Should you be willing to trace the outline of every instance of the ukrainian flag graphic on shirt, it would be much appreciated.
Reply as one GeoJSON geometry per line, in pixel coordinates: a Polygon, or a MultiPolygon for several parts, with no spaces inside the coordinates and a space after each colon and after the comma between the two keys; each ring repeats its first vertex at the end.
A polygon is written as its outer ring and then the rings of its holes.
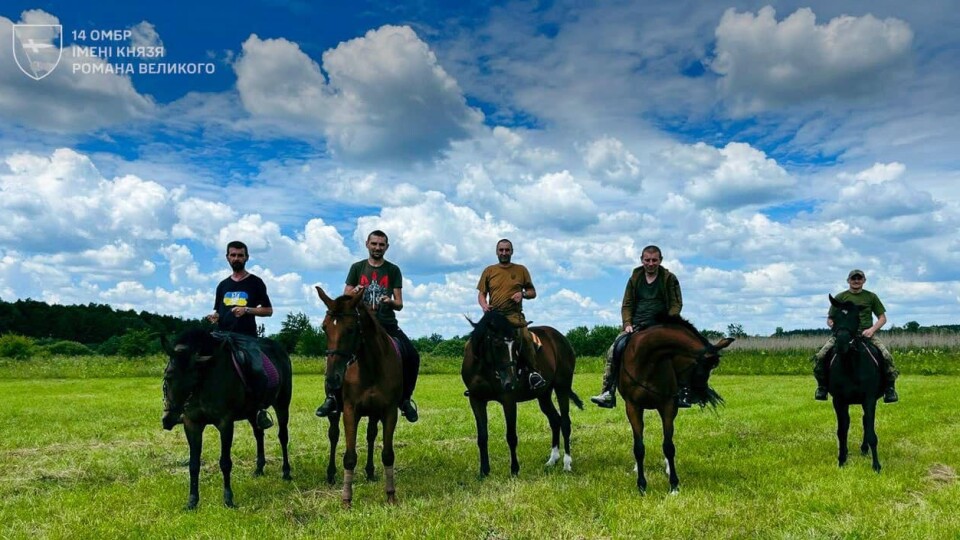
{"type": "Polygon", "coordinates": [[[224,306],[232,307],[235,306],[245,307],[248,303],[248,294],[244,291],[234,291],[232,292],[227,292],[224,297],[223,302],[224,306]]]}

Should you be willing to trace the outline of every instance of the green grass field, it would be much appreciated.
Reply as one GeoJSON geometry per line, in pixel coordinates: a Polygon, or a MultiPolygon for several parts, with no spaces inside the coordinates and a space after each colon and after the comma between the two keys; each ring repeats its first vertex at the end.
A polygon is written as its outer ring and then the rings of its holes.
{"type": "MultiPolygon", "coordinates": [[[[900,383],[902,403],[879,407],[878,420],[882,474],[873,474],[868,458],[859,456],[859,412],[855,412],[851,439],[852,459],[845,469],[836,468],[835,420],[830,404],[812,401],[813,383],[810,377],[716,375],[712,384],[728,401],[719,411],[682,410],[676,436],[681,494],[669,497],[662,469],[660,421],[654,412],[647,412],[647,496],[635,492],[630,431],[621,402],[616,410],[572,410],[574,472],[543,468],[550,447],[548,426],[534,402],[520,406],[520,476],[511,479],[501,411],[491,405],[491,476],[480,481],[473,418],[456,374],[422,375],[417,393],[422,420],[414,425],[401,420],[397,435],[397,482],[399,506],[385,505],[382,480],[356,483],[353,510],[340,509],[339,487],[324,483],[328,446],[325,423],[312,415],[322,393],[322,376],[302,373],[294,382],[290,445],[294,482],[281,481],[276,429],[268,430],[266,476],[252,478],[255,454],[250,429],[239,423],[234,448],[234,491],[238,509],[222,507],[217,430],[206,430],[199,509],[183,511],[188,489],[187,447],[181,428],[169,433],[160,429],[160,376],[71,379],[0,379],[5,414],[0,415],[0,538],[762,538],[960,538],[960,493],[955,472],[960,465],[960,424],[957,420],[956,377],[904,376],[900,383]]],[[[574,388],[585,400],[597,390],[600,373],[580,373],[574,388]]]]}

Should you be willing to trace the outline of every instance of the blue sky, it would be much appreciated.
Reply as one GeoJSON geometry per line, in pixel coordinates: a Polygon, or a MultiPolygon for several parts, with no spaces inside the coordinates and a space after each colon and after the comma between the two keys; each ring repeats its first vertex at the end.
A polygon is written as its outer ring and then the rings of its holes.
{"type": "MultiPolygon", "coordinates": [[[[264,2],[81,5],[65,2],[6,2],[0,12],[0,44],[14,44],[14,25],[63,25],[63,53],[53,71],[36,81],[17,66],[25,48],[0,45],[0,254],[0,299],[30,298],[67,304],[94,302],[195,318],[209,312],[216,283],[229,273],[223,254],[226,242],[238,238],[250,244],[252,270],[263,277],[277,310],[267,329],[274,333],[287,313],[323,314],[312,286],[340,292],[350,263],[366,255],[361,243],[370,229],[385,229],[392,242],[386,257],[403,268],[405,304],[400,323],[411,336],[467,333],[463,314],[477,315],[475,283],[483,266],[494,263],[496,239],[514,239],[515,261],[529,266],[540,296],[525,306],[529,319],[566,330],[579,325],[618,324],[622,290],[644,244],[658,244],[684,289],[684,314],[699,327],[721,330],[735,322],[754,334],[823,326],[827,294],[839,292],[851,267],[865,269],[868,288],[881,295],[892,323],[950,324],[960,312],[960,203],[954,187],[959,179],[958,14],[949,2],[854,2],[504,2],[466,7],[454,2],[264,2]],[[117,58],[118,49],[163,47],[159,58],[117,58]],[[93,59],[79,53],[92,46],[105,47],[113,56],[93,59]],[[162,72],[183,65],[201,66],[195,75],[162,72]],[[121,39],[99,39],[111,30],[121,39]]],[[[59,44],[52,34],[31,34],[33,40],[59,44]]]]}

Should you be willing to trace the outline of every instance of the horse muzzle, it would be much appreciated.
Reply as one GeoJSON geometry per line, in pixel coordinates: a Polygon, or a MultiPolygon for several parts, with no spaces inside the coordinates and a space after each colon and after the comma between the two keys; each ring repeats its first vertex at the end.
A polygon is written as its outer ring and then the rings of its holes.
{"type": "Polygon", "coordinates": [[[168,411],[164,411],[162,418],[162,423],[163,429],[169,431],[173,429],[177,424],[182,423],[182,412],[175,412],[167,410],[168,411]]]}

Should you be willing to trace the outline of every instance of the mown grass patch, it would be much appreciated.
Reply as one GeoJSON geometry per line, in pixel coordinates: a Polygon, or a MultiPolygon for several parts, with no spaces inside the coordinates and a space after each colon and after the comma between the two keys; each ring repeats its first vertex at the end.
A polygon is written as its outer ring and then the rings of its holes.
{"type": "MultiPolygon", "coordinates": [[[[216,430],[205,433],[200,509],[183,512],[188,487],[187,448],[182,432],[161,430],[159,378],[0,380],[6,415],[0,416],[0,457],[0,538],[358,538],[954,538],[960,535],[960,489],[956,480],[960,423],[956,420],[955,377],[903,377],[900,404],[880,407],[878,425],[883,472],[877,475],[856,451],[846,469],[837,469],[832,407],[811,399],[813,384],[809,377],[717,375],[712,382],[728,403],[718,411],[683,410],[676,433],[681,494],[669,497],[662,469],[660,425],[655,413],[646,413],[648,495],[640,498],[635,489],[629,427],[621,404],[614,412],[593,407],[572,411],[574,473],[543,468],[550,446],[547,424],[534,403],[522,404],[519,419],[521,473],[511,479],[501,411],[491,405],[491,477],[480,481],[473,419],[457,375],[424,375],[416,392],[422,419],[416,425],[401,421],[397,435],[398,507],[385,505],[382,480],[356,483],[353,511],[340,509],[339,487],[325,484],[327,423],[312,416],[322,392],[322,376],[300,374],[295,382],[290,445],[294,482],[281,481],[275,428],[268,432],[266,477],[252,478],[255,453],[249,427],[238,425],[233,457],[236,511],[222,507],[216,430]]],[[[596,392],[600,374],[577,376],[574,389],[584,398],[596,392]]],[[[853,450],[860,434],[856,420],[850,441],[853,450]]]]}

